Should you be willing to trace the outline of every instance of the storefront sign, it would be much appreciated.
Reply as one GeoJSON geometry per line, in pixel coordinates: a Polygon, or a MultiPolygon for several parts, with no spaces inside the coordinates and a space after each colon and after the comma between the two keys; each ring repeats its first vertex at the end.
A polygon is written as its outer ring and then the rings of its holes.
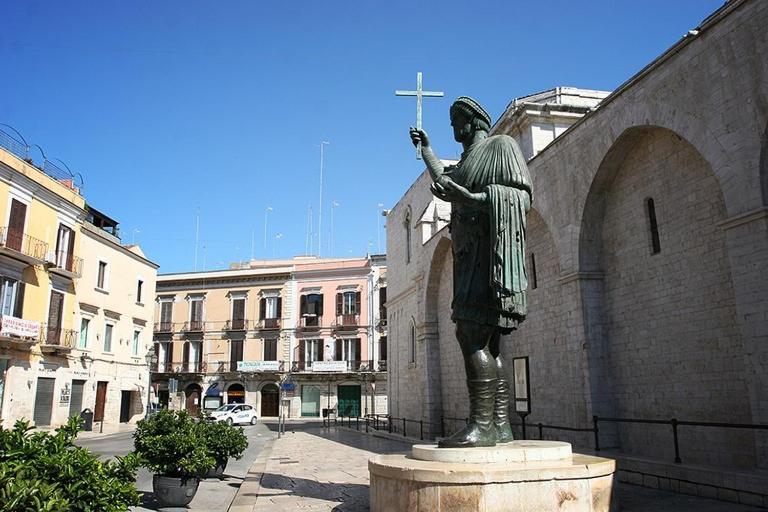
{"type": "Polygon", "coordinates": [[[312,361],[312,371],[317,372],[343,372],[347,371],[347,361],[312,361]]]}
{"type": "Polygon", "coordinates": [[[237,361],[237,371],[246,372],[257,372],[272,371],[277,372],[279,369],[279,361],[237,361]]]}
{"type": "Polygon", "coordinates": [[[7,315],[0,315],[0,336],[7,336],[11,335],[26,338],[38,338],[40,330],[40,322],[31,321],[22,319],[7,315]]]}
{"type": "Polygon", "coordinates": [[[69,405],[71,393],[70,385],[66,382],[62,388],[61,387],[60,393],[59,406],[65,406],[69,405]]]}

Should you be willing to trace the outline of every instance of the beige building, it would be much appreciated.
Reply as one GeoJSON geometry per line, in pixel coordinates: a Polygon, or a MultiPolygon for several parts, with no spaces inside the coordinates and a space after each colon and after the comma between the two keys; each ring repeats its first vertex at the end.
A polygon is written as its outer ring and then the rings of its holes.
{"type": "MultiPolygon", "coordinates": [[[[535,197],[528,219],[529,316],[519,330],[501,340],[511,383],[513,358],[528,358],[531,412],[527,422],[590,429],[597,415],[601,447],[617,453],[620,478],[639,483],[768,506],[768,482],[761,471],[768,467],[768,434],[765,430],[729,427],[722,424],[768,425],[768,182],[768,41],[764,36],[768,20],[768,4],[757,0],[732,0],[611,94],[557,88],[512,102],[492,131],[513,135],[528,152],[535,197]],[[672,424],[614,423],[607,418],[709,422],[708,426],[678,425],[678,454],[675,450],[672,424]],[[564,131],[562,111],[575,113],[564,131]],[[541,142],[548,123],[556,136],[541,142]],[[591,97],[596,103],[583,105],[584,97],[591,97]]],[[[465,418],[468,409],[463,364],[450,315],[452,272],[450,205],[435,200],[429,190],[429,175],[422,173],[388,215],[390,362],[390,409],[393,415],[440,424],[441,418],[465,418]]],[[[545,437],[569,440],[579,446],[594,447],[594,433],[542,429],[545,437]]]]}
{"type": "Polygon", "coordinates": [[[309,257],[284,260],[255,261],[225,270],[161,275],[158,279],[154,333],[155,350],[158,360],[153,377],[158,402],[164,407],[187,409],[194,413],[215,408],[225,403],[245,403],[257,409],[259,416],[277,416],[282,405],[287,416],[319,416],[322,408],[336,408],[340,397],[346,413],[354,415],[386,411],[386,327],[378,308],[384,284],[383,258],[318,259],[309,257]]]}
{"type": "Polygon", "coordinates": [[[88,408],[95,412],[97,428],[103,431],[115,430],[120,422],[135,421],[143,412],[148,396],[148,367],[145,357],[151,336],[143,331],[152,314],[152,305],[136,304],[136,278],[143,280],[144,296],[152,299],[157,266],[147,260],[137,247],[125,248],[115,235],[117,223],[86,205],[73,179],[47,161],[38,167],[28,158],[24,145],[7,132],[0,132],[0,211],[6,212],[6,221],[0,229],[0,303],[0,418],[6,425],[25,418],[37,426],[57,426],[66,422],[68,417],[88,408]]]}

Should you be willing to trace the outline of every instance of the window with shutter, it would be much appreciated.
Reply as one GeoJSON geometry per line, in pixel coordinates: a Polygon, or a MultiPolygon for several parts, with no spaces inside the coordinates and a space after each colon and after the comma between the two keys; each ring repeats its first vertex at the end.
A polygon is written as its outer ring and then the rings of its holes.
{"type": "Polygon", "coordinates": [[[268,339],[264,341],[264,361],[277,361],[277,339],[268,339]]]}
{"type": "Polygon", "coordinates": [[[343,296],[341,293],[337,293],[336,296],[336,315],[339,316],[343,314],[343,296]]]}
{"type": "Polygon", "coordinates": [[[171,300],[166,300],[161,302],[160,317],[160,331],[170,331],[172,327],[172,308],[173,304],[171,300]]]}
{"type": "Polygon", "coordinates": [[[232,300],[232,320],[231,318],[232,329],[245,329],[245,312],[246,302],[245,298],[236,298],[232,300]]]}
{"type": "Polygon", "coordinates": [[[17,251],[21,252],[22,248],[25,221],[27,206],[16,199],[12,199],[11,206],[8,229],[5,242],[8,247],[17,251]]]}

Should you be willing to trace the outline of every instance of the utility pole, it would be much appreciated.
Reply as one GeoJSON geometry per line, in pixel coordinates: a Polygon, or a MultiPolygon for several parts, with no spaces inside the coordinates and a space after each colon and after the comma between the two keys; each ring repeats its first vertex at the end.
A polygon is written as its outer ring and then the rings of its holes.
{"type": "Polygon", "coordinates": [[[330,143],[326,141],[321,141],[320,146],[320,179],[319,196],[318,229],[318,257],[321,257],[322,249],[322,217],[323,191],[323,176],[324,154],[324,145],[328,145],[330,143]]]}

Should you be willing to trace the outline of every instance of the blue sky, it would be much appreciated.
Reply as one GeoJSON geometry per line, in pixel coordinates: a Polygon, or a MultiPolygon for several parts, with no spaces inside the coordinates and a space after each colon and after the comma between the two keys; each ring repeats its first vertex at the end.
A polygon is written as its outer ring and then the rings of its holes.
{"type": "Polygon", "coordinates": [[[378,203],[391,208],[423,168],[415,158],[406,131],[415,121],[415,99],[395,97],[394,89],[414,89],[417,70],[424,73],[424,89],[445,91],[445,98],[425,100],[424,124],[440,157],[455,157],[460,150],[451,137],[447,108],[457,95],[472,95],[497,119],[512,98],[560,85],[612,90],[677,41],[687,31],[723,4],[723,0],[568,1],[430,2],[385,2],[153,1],[7,0],[0,5],[0,70],[0,123],[6,123],[84,176],[83,193],[89,203],[120,221],[124,244],[135,240],[164,273],[193,270],[196,214],[199,210],[198,270],[224,267],[231,261],[250,259],[253,240],[256,258],[305,254],[308,206],[312,206],[316,233],[318,220],[320,142],[326,140],[322,256],[360,255],[386,249],[378,203]],[[339,203],[334,214],[334,248],[330,253],[330,204],[339,203]],[[269,215],[267,244],[264,248],[264,213],[267,206],[275,208],[269,215]]]}

